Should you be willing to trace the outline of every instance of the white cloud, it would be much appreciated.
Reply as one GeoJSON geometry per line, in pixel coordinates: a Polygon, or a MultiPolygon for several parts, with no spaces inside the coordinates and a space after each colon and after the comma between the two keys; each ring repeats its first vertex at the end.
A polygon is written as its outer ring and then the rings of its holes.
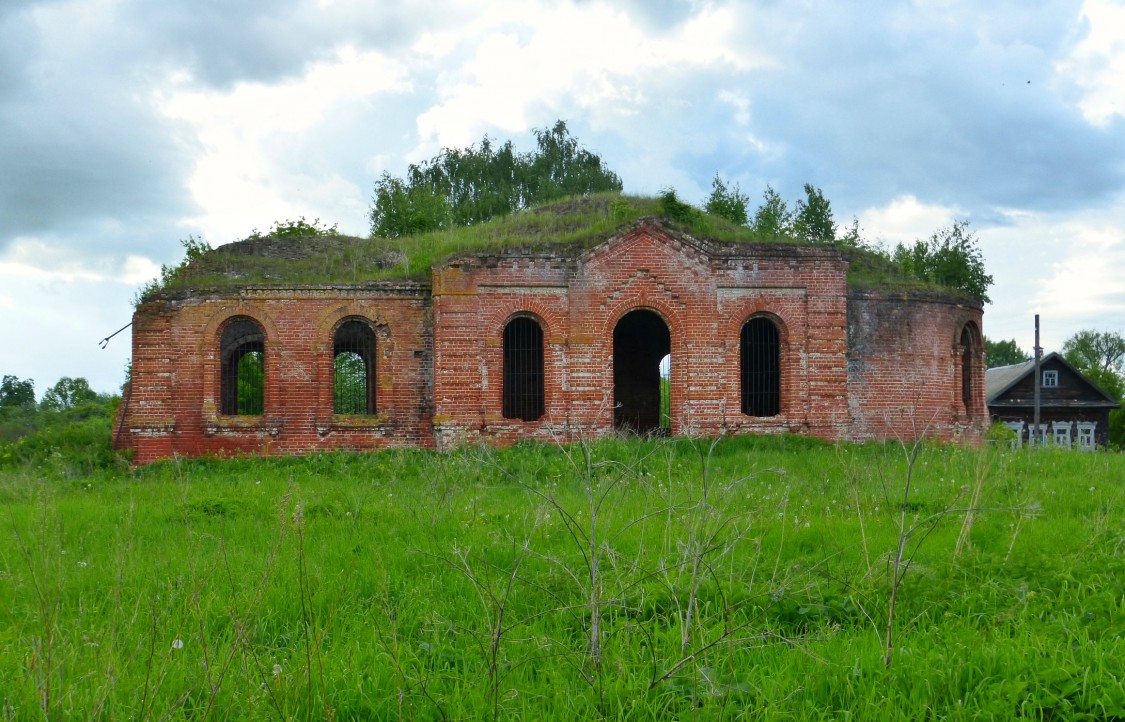
{"type": "Polygon", "coordinates": [[[584,113],[612,113],[622,117],[637,114],[650,99],[646,86],[659,85],[666,76],[688,74],[704,67],[739,73],[774,63],[738,36],[734,13],[728,6],[707,5],[689,20],[665,35],[648,32],[626,12],[605,3],[572,3],[523,3],[513,15],[505,4],[501,13],[487,13],[466,29],[462,37],[475,39],[459,69],[439,78],[439,102],[418,118],[418,130],[425,147],[419,154],[426,155],[435,147],[459,147],[478,140],[483,129],[494,126],[509,132],[525,132],[538,109],[549,108],[557,114],[576,107],[584,113]]]}
{"type": "Polygon", "coordinates": [[[1089,26],[1089,32],[1075,47],[1070,56],[1058,64],[1058,73],[1080,87],[1082,93],[1079,106],[1087,120],[1096,125],[1106,126],[1113,117],[1125,115],[1125,4],[1111,0],[1085,0],[1082,13],[1089,26]]]}
{"type": "Polygon", "coordinates": [[[119,281],[131,285],[138,285],[160,277],[161,266],[148,258],[129,254],[125,259],[119,281]]]}
{"type": "Polygon", "coordinates": [[[1125,239],[1125,196],[1120,195],[1107,207],[1065,215],[1027,211],[1007,213],[1008,224],[979,231],[988,269],[996,282],[990,293],[994,301],[985,314],[986,334],[991,338],[1016,338],[1026,350],[1033,346],[1033,316],[1038,313],[1041,317],[1043,348],[1057,351],[1067,337],[1084,328],[1125,331],[1125,239]]]}
{"type": "Polygon", "coordinates": [[[948,225],[959,216],[960,210],[955,207],[923,203],[911,194],[895,198],[885,206],[866,209],[859,214],[864,236],[888,246],[893,246],[900,242],[908,244],[915,240],[927,238],[940,228],[948,225]]]}
{"type": "Polygon", "coordinates": [[[198,222],[205,236],[221,242],[246,235],[254,226],[264,230],[270,222],[307,214],[313,216],[338,204],[353,210],[366,204],[366,191],[339,176],[309,177],[294,169],[303,159],[294,158],[302,138],[316,134],[334,113],[344,113],[385,93],[409,88],[404,66],[375,52],[362,52],[347,47],[339,49],[333,61],[314,64],[299,78],[278,84],[242,83],[229,90],[200,90],[180,78],[177,89],[159,93],[153,101],[166,116],[191,125],[203,147],[189,186],[202,212],[198,222]]]}

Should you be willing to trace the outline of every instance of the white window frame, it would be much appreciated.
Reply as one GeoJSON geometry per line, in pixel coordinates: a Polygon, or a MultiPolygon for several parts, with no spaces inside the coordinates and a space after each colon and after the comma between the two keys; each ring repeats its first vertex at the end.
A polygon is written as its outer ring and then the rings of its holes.
{"type": "Polygon", "coordinates": [[[1083,451],[1092,451],[1096,449],[1096,422],[1076,422],[1077,432],[1076,438],[1077,444],[1077,448],[1083,451]]]}
{"type": "Polygon", "coordinates": [[[1042,388],[1058,388],[1058,370],[1044,370],[1042,373],[1042,388]]]}
{"type": "Polygon", "coordinates": [[[1015,432],[1015,438],[1011,443],[1011,449],[1020,448],[1023,444],[1024,433],[1026,425],[1026,422],[1022,421],[1008,421],[1002,422],[1005,427],[1015,432]]]}
{"type": "Polygon", "coordinates": [[[1071,436],[1072,422],[1053,422],[1051,437],[1053,445],[1060,448],[1071,449],[1071,436]]]}

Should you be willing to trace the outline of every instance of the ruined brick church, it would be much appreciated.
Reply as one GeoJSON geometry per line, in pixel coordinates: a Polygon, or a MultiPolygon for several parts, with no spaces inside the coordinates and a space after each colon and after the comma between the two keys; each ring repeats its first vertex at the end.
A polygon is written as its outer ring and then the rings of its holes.
{"type": "Polygon", "coordinates": [[[530,439],[565,441],[617,432],[691,435],[788,433],[857,440],[926,434],[942,439],[979,438],[986,423],[981,305],[952,292],[848,285],[848,254],[832,246],[722,242],[694,237],[659,219],[643,218],[590,247],[550,245],[512,247],[448,257],[433,264],[428,280],[382,279],[352,283],[245,283],[223,289],[160,294],[139,304],[134,316],[131,379],[118,414],[115,441],[141,464],[175,455],[309,452],[410,447],[442,448],[467,442],[530,439]]]}

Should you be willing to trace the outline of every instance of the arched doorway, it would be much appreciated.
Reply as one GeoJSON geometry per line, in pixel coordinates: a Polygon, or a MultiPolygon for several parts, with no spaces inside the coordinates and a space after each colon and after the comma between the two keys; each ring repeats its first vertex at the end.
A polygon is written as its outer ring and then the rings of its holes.
{"type": "Polygon", "coordinates": [[[627,429],[641,434],[657,432],[661,429],[661,361],[671,353],[671,338],[668,326],[658,314],[649,310],[639,309],[627,313],[616,324],[613,337],[614,405],[614,426],[619,429],[627,429]]]}

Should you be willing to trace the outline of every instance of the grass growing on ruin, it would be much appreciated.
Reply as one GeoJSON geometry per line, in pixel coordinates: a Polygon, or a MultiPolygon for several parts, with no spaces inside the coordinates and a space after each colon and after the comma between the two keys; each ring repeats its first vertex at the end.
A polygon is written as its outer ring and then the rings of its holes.
{"type": "MultiPolygon", "coordinates": [[[[358,284],[387,280],[430,281],[431,266],[462,254],[499,253],[506,249],[548,247],[585,250],[609,239],[624,227],[644,217],[661,217],[664,213],[659,199],[602,192],[588,197],[563,200],[478,224],[394,239],[349,237],[332,233],[313,237],[276,239],[266,236],[217,248],[195,259],[185,270],[167,279],[162,291],[171,294],[202,290],[227,290],[250,285],[325,285],[358,284]]],[[[956,293],[906,276],[886,255],[871,250],[860,248],[847,250],[850,261],[849,284],[858,288],[956,293]]],[[[700,239],[723,242],[791,244],[798,242],[784,237],[761,238],[750,228],[737,226],[717,216],[696,212],[670,224],[672,228],[700,239]]],[[[146,301],[155,297],[161,286],[154,286],[142,294],[146,301]]]]}
{"type": "Polygon", "coordinates": [[[65,475],[32,463],[2,471],[0,546],[0,718],[211,719],[839,719],[952,718],[1109,719],[1125,716],[1124,670],[1125,458],[1119,455],[921,447],[911,473],[900,445],[834,446],[802,438],[742,438],[721,440],[610,440],[562,448],[537,444],[439,454],[417,451],[257,460],[167,462],[130,472],[65,475]],[[892,608],[890,558],[904,538],[907,561],[892,608]]]}

